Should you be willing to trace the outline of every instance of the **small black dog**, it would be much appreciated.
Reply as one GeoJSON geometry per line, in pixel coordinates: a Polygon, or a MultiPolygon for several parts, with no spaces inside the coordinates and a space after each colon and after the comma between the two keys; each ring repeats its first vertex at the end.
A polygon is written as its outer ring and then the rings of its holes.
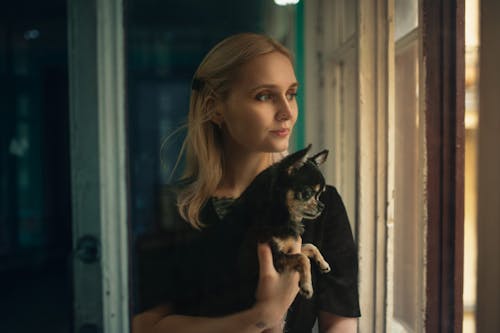
{"type": "Polygon", "coordinates": [[[289,155],[260,173],[236,201],[233,205],[233,209],[243,209],[252,214],[246,214],[249,225],[247,237],[242,248],[251,252],[242,257],[242,265],[246,267],[245,271],[249,272],[248,269],[255,269],[258,264],[255,253],[256,244],[267,242],[271,247],[275,268],[279,272],[289,269],[297,270],[300,275],[300,293],[307,298],[311,298],[313,293],[310,262],[308,258],[313,258],[318,265],[321,271],[325,273],[330,271],[330,267],[314,244],[303,244],[301,254],[291,254],[292,246],[304,232],[303,219],[313,219],[319,216],[325,205],[319,201],[319,196],[325,189],[325,180],[318,166],[324,163],[328,154],[328,150],[324,150],[308,159],[307,155],[311,146],[289,155]],[[254,264],[249,266],[247,260],[251,260],[254,264]]]}

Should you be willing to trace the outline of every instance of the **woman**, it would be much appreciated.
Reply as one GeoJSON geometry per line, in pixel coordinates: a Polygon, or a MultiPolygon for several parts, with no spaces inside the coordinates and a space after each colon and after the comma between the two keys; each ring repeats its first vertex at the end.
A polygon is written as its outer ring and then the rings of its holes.
{"type": "MultiPolygon", "coordinates": [[[[194,75],[186,140],[187,162],[183,180],[162,192],[163,223],[159,226],[164,238],[144,241],[138,257],[139,265],[138,287],[141,311],[133,318],[134,333],[165,332],[284,332],[310,332],[317,317],[321,332],[355,332],[359,312],[357,282],[357,255],[344,206],[336,190],[330,186],[321,198],[326,207],[321,217],[307,224],[303,238],[317,245],[331,264],[334,271],[323,276],[313,273],[315,295],[311,301],[297,295],[299,275],[294,271],[276,273],[269,245],[258,245],[259,273],[254,303],[225,309],[223,315],[199,316],[220,304],[233,286],[231,281],[218,274],[234,264],[231,258],[231,241],[238,242],[238,226],[232,226],[219,236],[222,241],[203,243],[212,226],[218,223],[230,210],[230,203],[241,194],[259,173],[286,153],[298,112],[296,98],[298,86],[292,64],[292,56],[286,48],[271,38],[255,34],[238,34],[223,40],[208,53],[194,75]]],[[[300,252],[301,242],[299,238],[294,252],[300,252]]]]}

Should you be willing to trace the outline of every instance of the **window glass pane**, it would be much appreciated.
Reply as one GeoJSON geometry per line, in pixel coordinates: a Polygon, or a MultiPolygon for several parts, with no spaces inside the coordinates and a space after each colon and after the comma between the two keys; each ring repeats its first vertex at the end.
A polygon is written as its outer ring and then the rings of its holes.
{"type": "Polygon", "coordinates": [[[411,31],[418,26],[418,0],[395,0],[395,39],[397,40],[405,35],[411,31]]]}
{"type": "Polygon", "coordinates": [[[419,332],[421,327],[422,277],[422,192],[421,157],[420,148],[422,144],[419,119],[418,96],[418,41],[416,40],[402,50],[397,50],[395,73],[396,78],[395,91],[396,101],[395,105],[396,111],[395,164],[395,188],[394,267],[394,325],[406,332],[419,332]]]}
{"type": "Polygon", "coordinates": [[[464,309],[463,332],[476,333],[476,313],[477,259],[477,194],[478,146],[478,102],[479,42],[479,0],[465,0],[465,42],[466,46],[465,51],[465,122],[466,134],[465,138],[464,213],[464,279],[463,302],[464,309]]]}
{"type": "Polygon", "coordinates": [[[345,11],[344,20],[344,31],[345,29],[344,37],[344,41],[348,40],[356,31],[356,25],[357,21],[356,12],[356,1],[348,0],[344,0],[345,11]]]}

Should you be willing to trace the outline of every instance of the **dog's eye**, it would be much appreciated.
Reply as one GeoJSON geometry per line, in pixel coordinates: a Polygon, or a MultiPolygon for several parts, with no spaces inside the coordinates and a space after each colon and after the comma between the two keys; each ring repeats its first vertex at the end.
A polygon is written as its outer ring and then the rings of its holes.
{"type": "Polygon", "coordinates": [[[312,197],[313,196],[313,192],[310,188],[306,188],[303,192],[302,195],[303,199],[307,200],[308,199],[312,197]]]}

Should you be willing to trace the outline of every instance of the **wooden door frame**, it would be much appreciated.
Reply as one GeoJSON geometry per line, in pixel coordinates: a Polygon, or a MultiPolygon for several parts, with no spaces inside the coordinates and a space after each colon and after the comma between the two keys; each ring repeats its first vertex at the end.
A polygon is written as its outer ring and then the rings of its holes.
{"type": "Polygon", "coordinates": [[[464,0],[422,0],[422,30],[424,69],[427,164],[427,218],[426,293],[425,326],[427,332],[462,332],[463,308],[462,292],[463,288],[464,186],[464,157],[465,137],[464,114],[464,84],[465,52],[464,23],[465,17],[464,0]]]}

